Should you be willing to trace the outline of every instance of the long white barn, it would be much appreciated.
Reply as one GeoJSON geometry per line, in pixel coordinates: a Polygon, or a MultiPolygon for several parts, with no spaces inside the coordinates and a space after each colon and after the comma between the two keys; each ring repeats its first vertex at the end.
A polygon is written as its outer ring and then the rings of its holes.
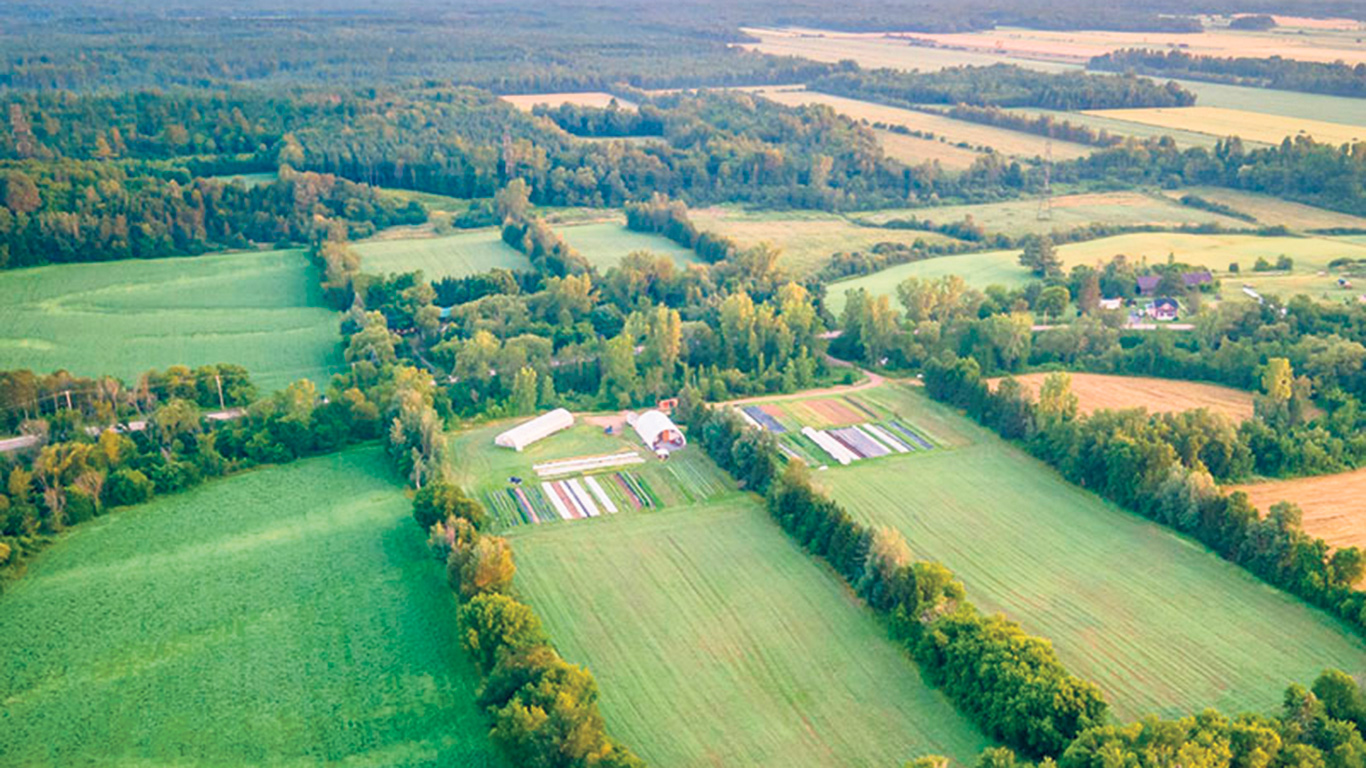
{"type": "Polygon", "coordinates": [[[563,408],[558,408],[514,427],[496,436],[494,441],[497,446],[512,448],[520,453],[528,445],[572,426],[575,418],[569,411],[563,408]]]}

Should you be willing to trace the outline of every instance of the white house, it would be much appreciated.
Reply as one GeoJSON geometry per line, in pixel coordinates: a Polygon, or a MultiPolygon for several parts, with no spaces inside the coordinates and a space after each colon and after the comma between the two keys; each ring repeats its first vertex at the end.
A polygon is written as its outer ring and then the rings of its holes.
{"type": "Polygon", "coordinates": [[[662,458],[667,457],[670,451],[683,448],[686,444],[686,440],[681,430],[667,415],[657,410],[650,410],[639,414],[628,414],[628,421],[646,445],[662,458]]]}
{"type": "Polygon", "coordinates": [[[557,408],[495,436],[494,443],[499,446],[512,448],[519,452],[528,445],[572,426],[575,420],[570,412],[563,408],[557,408]]]}

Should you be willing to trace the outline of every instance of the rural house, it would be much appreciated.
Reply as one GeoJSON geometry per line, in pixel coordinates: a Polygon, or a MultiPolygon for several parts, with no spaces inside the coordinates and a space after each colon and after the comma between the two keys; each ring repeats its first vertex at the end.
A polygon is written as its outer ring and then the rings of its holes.
{"type": "Polygon", "coordinates": [[[1155,300],[1150,306],[1150,315],[1153,319],[1161,321],[1172,321],[1177,319],[1178,315],[1179,307],[1178,303],[1175,299],[1163,297],[1155,300]]]}
{"type": "Polygon", "coordinates": [[[1199,288],[1213,285],[1213,275],[1207,270],[1193,272],[1186,272],[1182,274],[1182,283],[1188,289],[1199,288]]]}

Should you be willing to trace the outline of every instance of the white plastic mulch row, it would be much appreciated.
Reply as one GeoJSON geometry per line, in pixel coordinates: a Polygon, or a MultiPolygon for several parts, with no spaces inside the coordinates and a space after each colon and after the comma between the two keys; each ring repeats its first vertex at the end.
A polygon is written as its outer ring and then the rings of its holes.
{"type": "Polygon", "coordinates": [[[591,476],[587,476],[583,478],[584,482],[596,498],[602,507],[612,514],[616,514],[618,510],[614,502],[607,495],[595,478],[591,476]]]}
{"type": "Polygon", "coordinates": [[[553,461],[534,465],[533,468],[539,477],[548,477],[566,474],[580,473],[593,470],[639,463],[644,463],[644,458],[632,451],[617,454],[553,461]]]}
{"type": "Polygon", "coordinates": [[[842,465],[847,465],[859,458],[834,438],[822,432],[805,425],[801,431],[806,436],[812,440],[834,459],[842,465]]]}
{"type": "Polygon", "coordinates": [[[872,424],[866,424],[861,427],[873,437],[891,448],[898,453],[906,453],[910,452],[910,448],[877,426],[872,424]]]}
{"type": "Polygon", "coordinates": [[[587,516],[592,517],[596,517],[600,515],[598,508],[589,494],[580,483],[578,479],[571,479],[563,482],[571,491],[574,498],[580,504],[587,516]]]}
{"type": "Polygon", "coordinates": [[[550,482],[543,482],[541,485],[543,492],[559,516],[565,520],[572,520],[573,516],[568,509],[550,482]]]}
{"type": "Polygon", "coordinates": [[[761,431],[765,430],[763,426],[741,408],[737,408],[733,411],[739,414],[742,418],[749,426],[761,431]]]}

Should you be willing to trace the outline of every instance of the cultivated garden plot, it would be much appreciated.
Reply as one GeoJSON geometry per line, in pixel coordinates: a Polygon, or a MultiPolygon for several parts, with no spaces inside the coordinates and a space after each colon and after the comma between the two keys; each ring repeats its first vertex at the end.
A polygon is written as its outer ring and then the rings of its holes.
{"type": "Polygon", "coordinates": [[[765,404],[740,406],[736,411],[754,428],[767,430],[777,436],[780,450],[788,457],[815,466],[825,465],[831,460],[845,467],[855,461],[930,451],[939,446],[925,432],[884,407],[851,395],[833,397],[779,401],[765,404]]]}

